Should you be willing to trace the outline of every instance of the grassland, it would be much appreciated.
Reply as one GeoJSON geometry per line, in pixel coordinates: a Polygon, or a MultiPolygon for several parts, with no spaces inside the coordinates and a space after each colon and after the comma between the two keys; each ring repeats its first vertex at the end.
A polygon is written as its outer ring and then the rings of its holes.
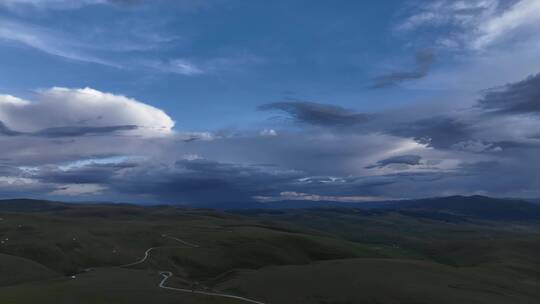
{"type": "Polygon", "coordinates": [[[268,267],[255,271],[245,271],[237,273],[235,277],[221,284],[220,288],[236,293],[261,297],[271,303],[295,304],[314,303],[338,303],[342,304],[367,303],[479,303],[503,304],[508,303],[536,303],[540,294],[537,284],[517,284],[500,273],[495,275],[488,275],[483,269],[462,269],[443,265],[427,261],[390,259],[347,259],[336,261],[326,261],[305,265],[268,267]]]}
{"type": "Polygon", "coordinates": [[[0,246],[0,303],[246,303],[239,300],[162,289],[158,286],[161,279],[159,271],[170,271],[174,275],[167,282],[167,286],[207,292],[217,292],[243,296],[268,303],[325,303],[538,303],[540,299],[540,226],[534,222],[501,222],[464,218],[458,220],[392,211],[366,211],[351,209],[329,209],[225,212],[167,207],[146,207],[127,205],[90,205],[34,204],[20,210],[13,206],[3,211],[0,203],[0,246]],[[148,248],[154,248],[144,262],[126,267],[119,266],[140,260],[148,248]]]}
{"type": "Polygon", "coordinates": [[[208,296],[190,294],[165,290],[158,288],[159,276],[155,271],[111,268],[105,268],[79,275],[76,279],[65,277],[0,288],[1,302],[6,304],[33,303],[51,304],[64,303],[78,303],[85,304],[108,303],[122,304],[139,303],[161,303],[174,304],[178,303],[195,304],[234,304],[243,303],[242,301],[225,299],[208,296]]]}

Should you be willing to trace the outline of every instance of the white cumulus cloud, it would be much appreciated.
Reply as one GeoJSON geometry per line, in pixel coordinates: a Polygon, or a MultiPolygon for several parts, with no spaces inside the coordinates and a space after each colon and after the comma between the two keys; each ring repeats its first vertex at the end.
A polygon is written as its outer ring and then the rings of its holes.
{"type": "Polygon", "coordinates": [[[164,111],[126,96],[106,93],[91,88],[73,89],[56,87],[38,92],[35,100],[29,101],[7,95],[0,95],[0,119],[8,128],[21,132],[33,132],[50,128],[77,127],[137,126],[135,130],[128,131],[138,135],[149,136],[158,136],[171,134],[175,123],[164,111]]]}

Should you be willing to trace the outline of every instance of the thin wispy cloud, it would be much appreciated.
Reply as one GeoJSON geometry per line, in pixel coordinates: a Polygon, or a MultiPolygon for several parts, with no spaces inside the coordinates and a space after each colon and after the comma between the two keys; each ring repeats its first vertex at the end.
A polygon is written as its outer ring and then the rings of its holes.
{"type": "Polygon", "coordinates": [[[160,72],[176,74],[187,76],[216,75],[227,73],[241,73],[247,71],[253,67],[264,63],[264,58],[240,51],[237,54],[227,55],[223,55],[207,58],[176,58],[164,60],[142,60],[141,64],[149,69],[160,72]]]}
{"type": "Polygon", "coordinates": [[[137,0],[78,0],[74,1],[68,0],[3,0],[0,5],[12,9],[77,9],[85,6],[92,5],[111,4],[125,6],[129,6],[141,3],[141,1],[137,0]]]}
{"type": "Polygon", "coordinates": [[[150,67],[155,71],[168,72],[190,75],[202,74],[204,72],[193,64],[184,59],[173,59],[166,62],[162,62],[155,60],[140,59],[141,54],[151,54],[168,43],[174,43],[178,37],[161,33],[156,33],[141,31],[126,32],[116,35],[102,37],[100,33],[104,29],[95,29],[96,33],[86,33],[87,38],[83,39],[79,33],[68,34],[63,31],[7,18],[0,17],[0,44],[13,45],[21,45],[44,53],[73,61],[102,65],[119,69],[140,70],[150,67]],[[119,54],[135,53],[125,58],[119,54]]]}
{"type": "Polygon", "coordinates": [[[166,62],[154,60],[146,61],[142,64],[152,70],[166,73],[170,73],[182,75],[187,76],[195,76],[207,73],[198,66],[196,64],[185,59],[172,59],[174,60],[164,61],[166,62]]]}
{"type": "Polygon", "coordinates": [[[67,37],[61,33],[48,29],[11,20],[0,18],[0,42],[9,43],[20,44],[46,53],[52,55],[62,57],[67,59],[104,65],[115,67],[120,67],[118,64],[92,55],[87,51],[85,51],[85,47],[83,43],[72,38],[67,37]]]}
{"type": "Polygon", "coordinates": [[[480,51],[520,35],[533,39],[538,37],[538,28],[540,24],[540,2],[533,0],[503,1],[497,0],[483,0],[457,1],[439,0],[414,6],[413,13],[396,28],[401,31],[414,31],[426,28],[440,28],[446,34],[435,41],[439,47],[460,47],[480,51]]]}

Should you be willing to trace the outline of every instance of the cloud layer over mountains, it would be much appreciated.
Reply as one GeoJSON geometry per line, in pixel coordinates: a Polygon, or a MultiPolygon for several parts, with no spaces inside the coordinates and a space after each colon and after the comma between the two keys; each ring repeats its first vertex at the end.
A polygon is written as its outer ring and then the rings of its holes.
{"type": "Polygon", "coordinates": [[[381,112],[368,115],[330,105],[301,101],[288,101],[262,105],[258,110],[279,110],[297,126],[292,128],[288,120],[267,120],[274,132],[269,137],[259,130],[245,129],[225,133],[191,132],[175,129],[173,120],[163,111],[137,100],[88,88],[82,89],[55,88],[39,91],[31,101],[7,95],[0,96],[0,113],[1,191],[12,196],[70,197],[74,199],[121,199],[151,202],[189,203],[240,202],[260,201],[269,202],[281,199],[355,201],[465,193],[477,193],[506,196],[536,196],[540,182],[536,173],[539,168],[535,160],[540,150],[540,117],[538,113],[538,74],[523,80],[486,91],[466,109],[440,114],[420,113],[398,122],[392,119],[393,112],[381,112]]]}
{"type": "Polygon", "coordinates": [[[344,1],[341,6],[303,1],[271,1],[263,5],[251,1],[41,0],[0,0],[0,62],[6,77],[0,77],[0,197],[32,197],[89,201],[96,200],[196,204],[272,202],[283,200],[329,200],[354,203],[376,200],[467,194],[479,194],[506,197],[540,197],[540,47],[540,0],[401,1],[399,5],[377,2],[344,1]],[[258,26],[245,26],[244,19],[258,26]],[[389,8],[396,9],[390,19],[389,8]]]}

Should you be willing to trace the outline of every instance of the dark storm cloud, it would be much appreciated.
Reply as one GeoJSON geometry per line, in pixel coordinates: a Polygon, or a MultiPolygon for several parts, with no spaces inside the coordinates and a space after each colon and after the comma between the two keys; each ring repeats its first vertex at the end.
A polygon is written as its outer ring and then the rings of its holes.
{"type": "Polygon", "coordinates": [[[501,159],[497,160],[486,160],[475,162],[466,162],[462,163],[457,171],[460,175],[458,180],[452,182],[458,185],[457,189],[468,189],[471,191],[484,191],[490,193],[518,193],[522,192],[537,193],[535,190],[538,186],[540,182],[538,174],[539,165],[530,161],[538,152],[538,150],[530,153],[520,153],[514,156],[521,157],[529,161],[521,161],[515,159],[505,160],[501,159]]]}
{"type": "Polygon", "coordinates": [[[1,120],[0,122],[0,135],[9,136],[17,136],[22,134],[13,130],[12,130],[5,125],[1,120]]]}
{"type": "MultiPolygon", "coordinates": [[[[511,153],[512,153],[512,151],[525,149],[529,150],[530,149],[539,149],[540,147],[540,142],[536,141],[500,141],[496,142],[493,142],[492,145],[495,146],[499,147],[504,151],[511,153]]],[[[540,138],[531,137],[528,139],[540,139],[540,138]]]]}
{"type": "Polygon", "coordinates": [[[395,147],[395,141],[400,139],[384,135],[366,135],[361,132],[343,132],[332,129],[315,129],[307,128],[301,132],[291,132],[283,131],[274,136],[240,136],[224,137],[217,140],[207,141],[198,141],[183,145],[181,149],[186,153],[204,156],[205,158],[235,163],[243,163],[247,160],[253,163],[266,163],[277,164],[282,168],[288,168],[308,172],[313,176],[326,175],[355,175],[358,171],[358,164],[367,165],[362,159],[366,156],[376,154],[383,150],[395,147]]]}
{"type": "Polygon", "coordinates": [[[368,114],[356,113],[350,110],[338,106],[325,104],[301,101],[283,101],[281,102],[275,102],[259,106],[259,110],[267,111],[272,110],[279,110],[287,113],[298,122],[307,124],[323,126],[351,126],[367,122],[369,118],[368,114]]]}
{"type": "Polygon", "coordinates": [[[126,171],[122,178],[114,179],[108,184],[112,189],[121,193],[126,193],[149,196],[162,200],[166,200],[174,202],[206,203],[213,202],[246,202],[253,201],[253,195],[262,195],[276,192],[279,185],[290,183],[301,176],[298,172],[288,171],[279,171],[274,168],[228,164],[205,160],[181,160],[172,165],[157,165],[149,164],[126,171]]]}
{"type": "Polygon", "coordinates": [[[386,74],[381,75],[373,79],[373,83],[372,88],[382,88],[393,87],[407,81],[419,79],[424,78],[428,73],[433,63],[435,58],[434,53],[430,50],[423,50],[418,52],[415,57],[415,62],[416,66],[414,70],[410,71],[399,71],[393,72],[386,74]]]}
{"type": "Polygon", "coordinates": [[[479,106],[487,110],[494,111],[498,113],[540,113],[540,74],[533,75],[519,82],[508,84],[500,88],[489,91],[478,101],[479,106]]]}
{"type": "Polygon", "coordinates": [[[450,147],[455,144],[469,139],[471,135],[470,126],[453,118],[444,116],[443,116],[424,119],[403,125],[388,132],[398,136],[410,137],[419,143],[426,144],[432,147],[445,149],[450,147]]]}
{"type": "Polygon", "coordinates": [[[478,161],[480,162],[472,163],[464,163],[460,165],[460,167],[464,172],[469,173],[480,173],[491,170],[501,165],[498,161],[478,161]]]}
{"type": "Polygon", "coordinates": [[[0,163],[0,176],[17,176],[21,174],[22,173],[20,169],[16,167],[13,166],[0,163]]]}
{"type": "Polygon", "coordinates": [[[193,142],[201,139],[199,138],[201,137],[194,136],[190,136],[185,139],[182,139],[183,142],[193,142]]]}
{"type": "Polygon", "coordinates": [[[25,136],[45,137],[52,138],[73,137],[77,137],[93,135],[105,135],[115,133],[121,131],[125,131],[134,130],[139,127],[132,125],[107,126],[101,127],[63,127],[49,128],[34,132],[20,132],[13,130],[9,128],[0,120],[0,135],[9,136],[20,136],[27,135],[25,136]]]}
{"type": "Polygon", "coordinates": [[[30,134],[33,136],[38,136],[54,138],[67,137],[75,137],[93,135],[102,135],[114,133],[121,131],[125,131],[136,130],[138,127],[134,125],[121,125],[117,126],[91,127],[63,127],[43,129],[43,130],[30,134]]]}
{"type": "Polygon", "coordinates": [[[37,179],[45,183],[66,184],[106,184],[110,182],[112,177],[124,169],[137,167],[137,164],[133,163],[119,163],[117,164],[91,164],[76,168],[64,169],[54,166],[42,167],[37,174],[33,175],[33,178],[37,179]]]}
{"type": "Polygon", "coordinates": [[[392,157],[377,161],[377,163],[373,165],[368,166],[365,168],[379,168],[394,164],[404,165],[408,165],[412,166],[419,165],[422,158],[421,156],[417,155],[402,155],[398,156],[392,157]]]}
{"type": "Polygon", "coordinates": [[[540,73],[518,82],[512,83],[496,89],[488,90],[483,96],[473,107],[460,112],[460,116],[447,114],[402,124],[397,128],[390,128],[383,126],[383,131],[393,135],[412,138],[416,141],[434,148],[445,150],[449,149],[479,153],[505,153],[503,151],[508,150],[512,153],[522,149],[538,149],[540,143],[536,140],[540,137],[535,130],[539,127],[540,121],[533,115],[524,118],[519,115],[527,114],[540,114],[540,73]]]}

